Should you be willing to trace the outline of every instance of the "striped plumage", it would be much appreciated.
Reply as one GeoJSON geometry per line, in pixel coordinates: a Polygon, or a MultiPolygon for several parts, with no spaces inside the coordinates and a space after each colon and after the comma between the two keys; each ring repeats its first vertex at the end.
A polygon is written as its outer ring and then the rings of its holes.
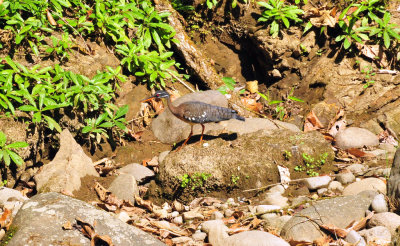
{"type": "Polygon", "coordinates": [[[167,104],[171,112],[178,118],[190,124],[191,126],[191,131],[188,137],[178,150],[182,148],[187,142],[193,134],[193,125],[197,124],[201,124],[202,128],[202,132],[200,140],[200,144],[201,144],[203,137],[205,126],[202,124],[213,122],[218,122],[227,120],[234,119],[245,121],[245,119],[237,114],[237,112],[231,109],[217,106],[197,101],[190,101],[182,103],[176,107],[171,103],[170,96],[167,91],[156,91],[154,95],[143,101],[149,100],[153,98],[167,98],[167,104]]]}

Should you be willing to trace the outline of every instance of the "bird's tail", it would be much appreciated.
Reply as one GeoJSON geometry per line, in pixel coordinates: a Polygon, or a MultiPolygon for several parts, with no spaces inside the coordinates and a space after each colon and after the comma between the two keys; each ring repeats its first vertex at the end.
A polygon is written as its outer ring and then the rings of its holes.
{"type": "Polygon", "coordinates": [[[235,114],[234,118],[241,121],[245,121],[245,118],[237,114],[235,114]]]}

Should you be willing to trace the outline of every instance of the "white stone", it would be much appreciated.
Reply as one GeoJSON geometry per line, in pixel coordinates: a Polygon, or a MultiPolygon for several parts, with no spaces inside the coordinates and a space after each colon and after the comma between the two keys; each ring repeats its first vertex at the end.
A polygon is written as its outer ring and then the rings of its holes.
{"type": "Polygon", "coordinates": [[[285,192],[285,188],[281,185],[276,185],[274,186],[268,190],[269,193],[278,192],[281,194],[283,194],[285,192]]]}
{"type": "Polygon", "coordinates": [[[128,222],[126,221],[130,220],[130,216],[125,212],[124,211],[120,212],[117,216],[117,218],[124,222],[128,222]]]}
{"type": "Polygon", "coordinates": [[[172,222],[178,225],[179,225],[183,224],[183,220],[182,216],[178,216],[178,217],[173,218],[172,222]]]}
{"type": "Polygon", "coordinates": [[[318,195],[321,196],[327,192],[329,190],[326,188],[321,188],[317,190],[318,195]]]}
{"type": "Polygon", "coordinates": [[[387,203],[383,194],[379,194],[375,196],[371,204],[372,210],[378,213],[384,212],[388,212],[388,207],[387,203]]]}
{"type": "Polygon", "coordinates": [[[207,234],[203,232],[199,231],[196,231],[192,236],[192,238],[196,241],[204,241],[207,236],[207,234]]]}
{"type": "Polygon", "coordinates": [[[305,178],[304,183],[306,185],[309,190],[315,190],[319,188],[327,187],[330,181],[331,181],[331,177],[327,176],[320,176],[316,177],[305,178]]]}
{"type": "Polygon", "coordinates": [[[339,193],[343,192],[344,188],[342,184],[338,181],[333,181],[331,182],[330,182],[328,186],[328,190],[334,192],[339,192],[339,193]]]}
{"type": "Polygon", "coordinates": [[[171,213],[171,217],[174,218],[179,216],[179,212],[178,211],[174,211],[171,213]]]}
{"type": "Polygon", "coordinates": [[[229,218],[230,217],[233,215],[234,211],[230,209],[226,209],[224,212],[225,217],[229,218]]]}
{"type": "Polygon", "coordinates": [[[363,237],[356,232],[357,231],[351,230],[347,235],[345,238],[345,241],[354,244],[356,246],[365,246],[367,245],[363,237]]]}
{"type": "Polygon", "coordinates": [[[269,213],[273,211],[280,210],[281,208],[280,206],[274,205],[258,205],[256,208],[257,215],[258,214],[262,214],[269,213]]]}
{"type": "Polygon", "coordinates": [[[224,216],[221,212],[217,211],[216,211],[212,213],[211,216],[211,220],[216,220],[224,218],[224,216]]]}
{"type": "Polygon", "coordinates": [[[355,181],[355,177],[353,173],[351,172],[343,172],[345,173],[340,173],[335,176],[336,180],[340,182],[340,183],[344,185],[350,183],[354,182],[355,181]]]}
{"type": "Polygon", "coordinates": [[[269,192],[265,194],[265,199],[261,202],[269,205],[276,205],[281,207],[285,207],[288,206],[288,198],[281,195],[283,194],[279,192],[269,192]]]}

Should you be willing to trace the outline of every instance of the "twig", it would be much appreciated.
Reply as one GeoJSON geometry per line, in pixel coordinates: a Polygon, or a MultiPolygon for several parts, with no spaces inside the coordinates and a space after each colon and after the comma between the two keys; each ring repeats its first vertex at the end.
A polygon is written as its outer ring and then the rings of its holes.
{"type": "Polygon", "coordinates": [[[391,74],[395,75],[399,74],[399,71],[393,70],[384,69],[380,69],[375,73],[382,74],[391,74]]]}
{"type": "Polygon", "coordinates": [[[188,89],[192,92],[195,92],[195,90],[194,90],[190,87],[182,80],[178,77],[173,74],[174,73],[169,72],[168,73],[182,84],[188,89]]]}

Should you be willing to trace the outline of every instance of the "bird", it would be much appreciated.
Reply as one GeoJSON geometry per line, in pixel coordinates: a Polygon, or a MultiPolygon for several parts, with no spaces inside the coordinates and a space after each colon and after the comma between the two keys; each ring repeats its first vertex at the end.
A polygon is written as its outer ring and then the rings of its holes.
{"type": "Polygon", "coordinates": [[[193,126],[199,123],[202,127],[202,131],[199,144],[202,144],[205,127],[204,124],[212,122],[217,123],[223,121],[232,119],[236,119],[241,121],[245,121],[245,118],[239,115],[238,115],[236,111],[228,108],[213,105],[198,101],[192,101],[184,102],[176,106],[173,105],[170,98],[170,94],[164,90],[157,90],[153,95],[141,101],[144,102],[148,101],[154,98],[160,99],[165,98],[167,99],[167,105],[173,115],[179,119],[191,125],[191,129],[190,134],[184,142],[177,150],[178,151],[186,144],[193,134],[193,126]]]}

